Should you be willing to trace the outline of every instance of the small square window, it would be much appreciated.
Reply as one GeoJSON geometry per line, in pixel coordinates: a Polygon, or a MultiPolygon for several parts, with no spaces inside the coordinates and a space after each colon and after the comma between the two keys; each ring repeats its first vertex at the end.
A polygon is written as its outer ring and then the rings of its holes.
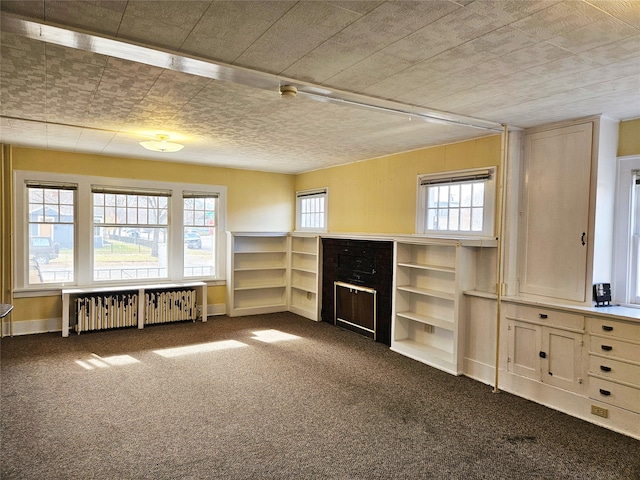
{"type": "Polygon", "coordinates": [[[324,189],[296,192],[296,230],[301,231],[318,231],[323,232],[327,230],[327,212],[328,190],[324,189]]]}
{"type": "Polygon", "coordinates": [[[495,168],[479,170],[472,170],[430,175],[422,175],[418,177],[417,233],[453,236],[492,236],[494,225],[495,185],[495,168]]]}

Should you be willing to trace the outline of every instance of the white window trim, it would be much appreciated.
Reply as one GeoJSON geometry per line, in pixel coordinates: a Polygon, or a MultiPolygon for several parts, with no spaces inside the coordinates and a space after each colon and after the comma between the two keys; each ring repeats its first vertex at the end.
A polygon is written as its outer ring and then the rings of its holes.
{"type": "Polygon", "coordinates": [[[633,226],[632,221],[631,200],[631,185],[633,180],[634,172],[640,170],[640,156],[618,157],[618,170],[616,192],[614,223],[614,244],[612,294],[612,301],[628,306],[640,308],[640,304],[633,303],[632,292],[634,286],[631,277],[632,247],[630,239],[633,226]]]}
{"type": "Polygon", "coordinates": [[[493,238],[495,235],[495,217],[497,188],[496,167],[492,166],[482,168],[461,170],[428,174],[422,174],[417,176],[416,234],[432,237],[464,239],[469,237],[476,238],[493,238]],[[451,180],[452,183],[459,179],[480,174],[487,172],[490,174],[490,179],[486,181],[483,214],[483,231],[479,232],[468,231],[432,230],[426,230],[426,214],[427,206],[426,189],[422,185],[425,181],[432,180],[451,180]]]}
{"type": "Polygon", "coordinates": [[[328,231],[328,213],[329,191],[328,187],[319,188],[299,191],[296,192],[296,216],[295,225],[296,225],[295,232],[316,232],[323,233],[328,231]],[[300,200],[307,196],[318,195],[323,193],[325,198],[324,227],[323,229],[310,228],[300,228],[301,220],[300,200]]]}
{"type": "Polygon", "coordinates": [[[14,171],[14,189],[16,201],[14,203],[14,292],[22,292],[53,291],[71,285],[84,287],[99,286],[122,285],[127,283],[97,281],[93,281],[93,235],[94,229],[92,195],[92,186],[97,185],[121,189],[142,190],[172,190],[172,197],[169,215],[171,220],[168,254],[172,260],[169,266],[168,279],[135,279],[131,281],[137,285],[170,281],[178,282],[204,280],[216,282],[225,280],[226,244],[226,209],[227,187],[218,185],[163,182],[106,177],[62,174],[30,171],[14,171]],[[26,215],[27,203],[27,181],[73,184],[77,184],[76,199],[76,212],[74,248],[75,252],[74,273],[75,282],[64,284],[51,283],[33,286],[28,284],[28,260],[25,253],[28,235],[28,223],[26,215]],[[218,206],[216,231],[218,248],[216,258],[216,278],[184,277],[183,207],[182,196],[183,191],[195,191],[218,195],[218,206]],[[90,239],[81,243],[79,239],[90,239]]]}

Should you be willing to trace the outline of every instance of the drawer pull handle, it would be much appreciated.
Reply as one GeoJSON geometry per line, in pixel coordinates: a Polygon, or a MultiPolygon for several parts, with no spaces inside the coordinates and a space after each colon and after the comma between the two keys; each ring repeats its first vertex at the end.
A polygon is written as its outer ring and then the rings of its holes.
{"type": "Polygon", "coordinates": [[[612,326],[602,325],[602,330],[605,331],[609,332],[613,331],[613,327],[612,326]]]}
{"type": "Polygon", "coordinates": [[[601,364],[600,369],[605,372],[609,372],[611,371],[611,367],[605,366],[606,365],[602,365],[601,364]]]}
{"type": "Polygon", "coordinates": [[[606,345],[601,345],[601,349],[605,351],[610,351],[614,348],[612,346],[606,345]]]}
{"type": "Polygon", "coordinates": [[[539,318],[543,319],[547,319],[548,317],[548,315],[546,314],[541,314],[543,313],[539,314],[539,318]]]}
{"type": "Polygon", "coordinates": [[[600,394],[604,395],[605,396],[610,396],[611,394],[611,392],[607,390],[601,389],[599,389],[600,394]]]}

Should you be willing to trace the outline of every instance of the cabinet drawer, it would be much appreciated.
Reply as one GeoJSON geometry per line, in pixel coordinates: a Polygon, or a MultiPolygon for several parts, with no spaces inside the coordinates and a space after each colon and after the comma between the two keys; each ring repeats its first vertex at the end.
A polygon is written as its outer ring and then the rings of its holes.
{"type": "Polygon", "coordinates": [[[589,360],[589,373],[610,379],[628,383],[635,385],[640,389],[640,365],[635,365],[615,360],[609,358],[605,358],[593,355],[590,355],[589,360]]]}
{"type": "Polygon", "coordinates": [[[591,336],[590,339],[590,352],[609,357],[631,361],[640,362],[640,346],[636,344],[631,343],[616,339],[591,336]]]}
{"type": "Polygon", "coordinates": [[[610,320],[602,318],[588,318],[589,329],[590,333],[602,336],[615,337],[633,341],[640,342],[640,324],[610,320]]]}
{"type": "Polygon", "coordinates": [[[507,316],[512,319],[524,321],[541,325],[550,326],[569,329],[577,331],[584,331],[584,317],[580,315],[541,308],[508,303],[506,311],[507,316]]]}
{"type": "Polygon", "coordinates": [[[640,389],[635,388],[619,384],[605,380],[592,377],[589,380],[589,397],[593,399],[639,413],[640,413],[640,389]]]}

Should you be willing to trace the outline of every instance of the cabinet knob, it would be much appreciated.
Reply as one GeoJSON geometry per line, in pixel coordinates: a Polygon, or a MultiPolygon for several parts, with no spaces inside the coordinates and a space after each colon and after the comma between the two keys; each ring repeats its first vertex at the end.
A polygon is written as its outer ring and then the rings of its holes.
{"type": "Polygon", "coordinates": [[[613,327],[611,326],[606,325],[602,325],[602,330],[605,331],[609,332],[613,331],[613,327]]]}
{"type": "Polygon", "coordinates": [[[585,242],[586,232],[582,232],[581,239],[581,243],[583,246],[587,244],[585,242]]]}
{"type": "Polygon", "coordinates": [[[604,365],[600,365],[600,369],[605,372],[609,372],[611,371],[611,367],[606,366],[604,365]]]}
{"type": "Polygon", "coordinates": [[[611,394],[611,392],[607,390],[601,389],[599,389],[599,393],[605,396],[610,396],[611,394]]]}
{"type": "Polygon", "coordinates": [[[546,354],[547,356],[546,352],[542,351],[539,352],[539,357],[542,358],[546,358],[546,354]]]}
{"type": "Polygon", "coordinates": [[[613,347],[608,345],[601,345],[601,349],[604,351],[612,351],[613,347]]]}
{"type": "Polygon", "coordinates": [[[547,319],[548,317],[548,315],[546,314],[540,313],[539,316],[539,318],[543,319],[547,319]]]}

